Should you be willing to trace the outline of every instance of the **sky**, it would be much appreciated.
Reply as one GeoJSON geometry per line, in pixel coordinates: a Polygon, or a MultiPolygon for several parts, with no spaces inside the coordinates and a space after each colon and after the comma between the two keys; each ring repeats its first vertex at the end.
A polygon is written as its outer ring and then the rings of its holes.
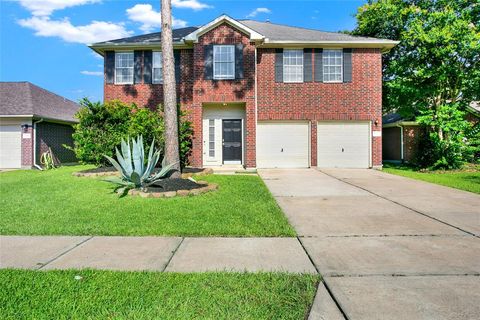
{"type": "MultiPolygon", "coordinates": [[[[160,31],[160,1],[106,0],[0,0],[0,81],[28,81],[74,101],[86,97],[94,101],[103,101],[103,58],[88,48],[86,44],[130,36],[160,31]]],[[[350,30],[355,27],[354,14],[359,6],[364,4],[366,0],[312,0],[308,1],[282,0],[261,1],[247,0],[172,0],[173,27],[198,26],[207,23],[224,13],[236,19],[251,19],[329,31],[350,30]]]]}

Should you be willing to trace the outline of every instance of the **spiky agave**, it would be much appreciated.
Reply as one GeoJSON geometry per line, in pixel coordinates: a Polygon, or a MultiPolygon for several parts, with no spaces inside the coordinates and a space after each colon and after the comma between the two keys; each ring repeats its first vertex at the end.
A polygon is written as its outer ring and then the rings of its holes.
{"type": "Polygon", "coordinates": [[[128,138],[126,143],[122,138],[121,145],[121,153],[116,146],[116,160],[111,157],[104,155],[120,173],[122,177],[111,177],[104,180],[118,185],[116,189],[120,194],[124,194],[130,189],[137,188],[144,189],[157,181],[165,178],[172,170],[173,164],[167,164],[165,157],[163,160],[161,170],[154,172],[155,167],[160,157],[161,149],[155,149],[154,141],[152,141],[147,160],[147,163],[145,167],[145,155],[143,143],[143,138],[140,134],[136,139],[132,138],[132,146],[128,138]]]}

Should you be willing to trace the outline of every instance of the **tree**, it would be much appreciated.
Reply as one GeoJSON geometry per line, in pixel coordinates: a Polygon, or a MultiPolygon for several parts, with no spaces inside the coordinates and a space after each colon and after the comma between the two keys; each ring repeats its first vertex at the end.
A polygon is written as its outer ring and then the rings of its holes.
{"type": "MultiPolygon", "coordinates": [[[[407,117],[414,117],[430,131],[428,136],[434,144],[443,146],[433,158],[437,162],[446,157],[443,161],[450,162],[444,150],[455,150],[454,154],[465,160],[472,151],[468,146],[468,137],[464,136],[469,126],[464,119],[463,115],[469,104],[480,99],[480,2],[476,0],[370,0],[367,4],[359,8],[356,15],[357,26],[353,33],[359,35],[400,40],[400,44],[384,55],[383,67],[384,77],[384,112],[396,111],[407,117]]],[[[454,167],[458,165],[448,163],[454,167]]]]}
{"type": "Polygon", "coordinates": [[[168,164],[174,163],[173,169],[177,170],[170,177],[175,178],[180,177],[180,166],[179,149],[178,126],[178,118],[175,76],[172,31],[171,0],[161,0],[161,17],[162,21],[161,40],[162,53],[163,75],[164,112],[165,132],[165,157],[168,164]]]}

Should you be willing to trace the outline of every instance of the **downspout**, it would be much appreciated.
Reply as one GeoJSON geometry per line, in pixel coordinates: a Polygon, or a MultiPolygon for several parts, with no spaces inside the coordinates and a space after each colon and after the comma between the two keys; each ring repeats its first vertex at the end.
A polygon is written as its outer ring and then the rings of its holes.
{"type": "MultiPolygon", "coordinates": [[[[255,53],[254,60],[255,58],[254,65],[255,79],[254,92],[255,100],[254,98],[255,104],[254,102],[255,108],[255,149],[256,149],[257,143],[257,133],[258,125],[257,127],[258,121],[258,100],[257,75],[257,44],[255,44],[255,53]]],[[[257,160],[256,150],[255,151],[255,161],[257,161],[256,158],[257,160]]],[[[256,163],[255,168],[257,165],[256,163]]]]}
{"type": "Polygon", "coordinates": [[[37,127],[36,125],[44,121],[43,117],[42,119],[38,120],[40,121],[33,122],[33,166],[40,170],[44,170],[43,169],[40,165],[38,165],[36,161],[37,161],[36,143],[37,127]]]}
{"type": "Polygon", "coordinates": [[[401,156],[401,161],[403,164],[404,160],[404,129],[402,125],[397,123],[396,126],[400,128],[400,138],[401,156]]]}

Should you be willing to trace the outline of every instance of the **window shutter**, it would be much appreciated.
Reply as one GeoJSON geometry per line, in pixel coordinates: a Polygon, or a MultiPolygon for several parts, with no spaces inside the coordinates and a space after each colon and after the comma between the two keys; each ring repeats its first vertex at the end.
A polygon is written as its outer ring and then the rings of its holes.
{"type": "Polygon", "coordinates": [[[134,51],[134,84],[137,84],[142,83],[142,65],[143,55],[143,51],[134,51]]]}
{"type": "Polygon", "coordinates": [[[323,49],[321,48],[316,48],[318,49],[314,49],[314,76],[315,82],[323,82],[323,49]]]}
{"type": "Polygon", "coordinates": [[[283,82],[283,49],[282,49],[278,48],[280,49],[275,49],[275,82],[283,82]]]}
{"type": "Polygon", "coordinates": [[[144,51],[143,66],[143,80],[145,84],[151,84],[152,82],[152,55],[153,57],[152,51],[148,50],[150,51],[144,51]]]}
{"type": "Polygon", "coordinates": [[[180,50],[174,50],[174,57],[175,71],[175,75],[176,83],[180,83],[181,81],[181,57],[180,50]]]}
{"type": "Polygon", "coordinates": [[[113,51],[106,51],[105,54],[105,80],[107,84],[113,84],[114,82],[115,68],[115,52],[113,51]]]}
{"type": "Polygon", "coordinates": [[[213,45],[206,45],[204,48],[204,79],[208,80],[212,80],[213,78],[213,45]]]}
{"type": "Polygon", "coordinates": [[[343,82],[352,82],[352,49],[350,48],[344,48],[343,51],[343,82]]]}
{"type": "Polygon", "coordinates": [[[243,44],[237,44],[235,47],[235,79],[242,79],[244,78],[243,61],[243,48],[244,48],[243,44]]]}
{"type": "Polygon", "coordinates": [[[304,82],[312,82],[312,49],[304,48],[304,59],[303,74],[304,82]]]}

